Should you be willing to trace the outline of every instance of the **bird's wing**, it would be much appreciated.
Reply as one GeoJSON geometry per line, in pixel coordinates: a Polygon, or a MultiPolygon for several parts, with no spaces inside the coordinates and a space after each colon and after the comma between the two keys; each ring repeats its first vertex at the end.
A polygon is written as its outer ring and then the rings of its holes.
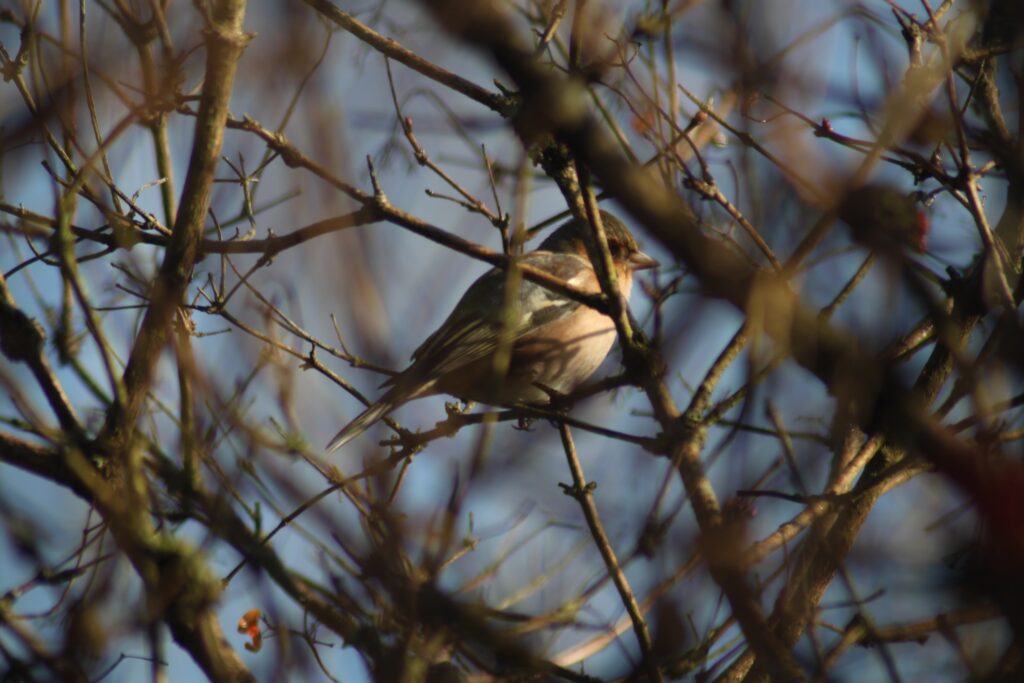
{"type": "MultiPolygon", "coordinates": [[[[512,306],[505,306],[507,271],[495,268],[485,273],[470,286],[442,325],[412,355],[413,365],[387,384],[401,383],[404,378],[417,383],[437,378],[494,352],[502,341],[504,326],[508,329],[506,340],[514,341],[570,314],[582,304],[564,297],[535,283],[523,280],[512,306]]],[[[524,262],[568,282],[580,279],[592,269],[588,261],[575,254],[536,251],[523,256],[524,262]]]]}

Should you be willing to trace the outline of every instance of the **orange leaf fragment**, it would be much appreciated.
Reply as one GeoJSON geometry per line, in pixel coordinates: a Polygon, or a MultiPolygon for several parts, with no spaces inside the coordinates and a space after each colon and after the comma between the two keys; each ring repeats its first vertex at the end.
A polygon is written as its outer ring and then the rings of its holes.
{"type": "Polygon", "coordinates": [[[253,608],[248,611],[239,619],[237,627],[238,632],[247,635],[251,640],[243,645],[247,651],[254,652],[260,651],[262,644],[262,634],[260,626],[261,611],[257,608],[253,608]]]}

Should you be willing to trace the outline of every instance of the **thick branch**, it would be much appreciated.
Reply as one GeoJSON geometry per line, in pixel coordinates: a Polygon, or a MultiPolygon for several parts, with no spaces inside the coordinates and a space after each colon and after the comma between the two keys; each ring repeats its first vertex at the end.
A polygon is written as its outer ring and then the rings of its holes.
{"type": "MultiPolygon", "coordinates": [[[[1001,531],[1006,547],[1021,548],[1021,530],[1011,528],[1007,521],[1024,519],[1021,498],[1007,494],[1008,483],[1024,480],[1024,470],[1002,458],[981,459],[973,446],[958,440],[936,424],[922,408],[919,399],[891,368],[881,365],[805,306],[783,280],[757,269],[720,244],[702,234],[685,204],[650,172],[628,161],[586,108],[581,89],[543,68],[519,43],[515,26],[490,3],[478,2],[469,12],[462,3],[435,0],[426,2],[446,29],[488,51],[513,78],[523,98],[522,111],[534,135],[542,128],[567,144],[601,181],[608,194],[620,201],[698,278],[707,294],[726,300],[744,312],[755,313],[762,328],[801,365],[816,375],[833,393],[842,394],[860,410],[851,417],[869,433],[881,428],[893,445],[923,454],[973,497],[986,517],[1001,531]]],[[[704,533],[715,526],[719,516],[712,496],[701,496],[703,473],[694,453],[681,459],[683,479],[704,533]]],[[[749,639],[752,635],[740,613],[736,614],[749,639]]],[[[739,606],[730,595],[734,610],[739,606]]]]}
{"type": "Polygon", "coordinates": [[[113,407],[105,427],[105,435],[114,444],[123,444],[134,426],[142,408],[157,360],[167,341],[173,316],[185,293],[198,255],[203,226],[209,207],[215,168],[220,155],[237,63],[249,38],[242,30],[245,0],[220,0],[211,11],[212,24],[207,33],[207,56],[205,77],[195,129],[195,137],[180,206],[171,238],[150,297],[150,304],[131,352],[125,372],[126,404],[113,407]]]}

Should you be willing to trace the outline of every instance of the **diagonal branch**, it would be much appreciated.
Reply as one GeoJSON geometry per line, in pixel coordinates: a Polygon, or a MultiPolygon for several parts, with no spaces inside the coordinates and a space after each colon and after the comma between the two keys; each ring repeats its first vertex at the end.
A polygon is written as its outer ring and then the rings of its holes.
{"type": "Polygon", "coordinates": [[[137,420],[146,396],[157,360],[168,340],[172,319],[186,291],[199,251],[203,226],[209,207],[215,167],[219,159],[237,63],[250,37],[242,31],[245,0],[221,0],[212,8],[207,35],[207,53],[205,77],[195,129],[195,137],[180,206],[169,243],[150,297],[150,304],[130,354],[124,376],[126,393],[125,404],[112,407],[104,428],[103,439],[123,448],[137,420]]]}
{"type": "Polygon", "coordinates": [[[508,115],[511,110],[510,102],[505,98],[489,91],[456,74],[428,61],[394,40],[380,34],[337,7],[327,0],[302,0],[308,5],[325,17],[346,31],[382,54],[435,81],[503,115],[508,115]]]}
{"type": "Polygon", "coordinates": [[[593,484],[586,481],[570,429],[567,425],[561,424],[558,428],[573,480],[573,487],[563,486],[565,492],[578,501],[583,511],[585,519],[608,571],[633,624],[634,631],[639,642],[646,670],[651,680],[660,682],[664,680],[653,653],[650,633],[638,602],[605,531],[592,495],[593,484]]]}
{"type": "MultiPolygon", "coordinates": [[[[581,88],[543,68],[519,42],[514,24],[490,2],[475,2],[470,11],[464,4],[442,0],[425,1],[441,25],[459,37],[488,51],[515,81],[522,98],[522,120],[528,120],[534,137],[541,128],[563,142],[601,181],[608,194],[622,203],[699,279],[706,294],[730,302],[742,311],[754,311],[763,331],[835,393],[859,389],[848,401],[860,409],[851,417],[870,434],[879,428],[895,447],[922,454],[971,495],[1007,547],[1021,549],[1022,532],[1007,521],[1024,519],[1024,500],[1009,494],[1010,483],[1024,481],[1024,469],[997,455],[981,459],[975,447],[952,436],[921,409],[920,397],[890,368],[882,365],[802,303],[781,278],[756,268],[701,232],[686,205],[651,173],[627,160],[585,105],[581,88]]],[[[681,455],[680,470],[703,534],[715,529],[722,517],[698,459],[699,443],[681,455]]],[[[757,655],[767,655],[770,672],[789,676],[785,646],[764,629],[763,617],[751,613],[749,622],[737,611],[739,622],[757,655]],[[759,649],[756,638],[767,637],[759,649]]],[[[723,584],[734,610],[751,605],[723,584]]],[[[659,419],[672,418],[670,397],[664,396],[664,416],[654,404],[659,419]]],[[[1017,552],[1016,562],[1024,561],[1024,554],[1017,552]]]]}
{"type": "Polygon", "coordinates": [[[45,354],[45,334],[40,325],[18,308],[7,286],[4,276],[0,272],[0,352],[12,361],[26,363],[57,417],[61,427],[68,436],[75,438],[82,436],[82,429],[74,408],[52,369],[45,354]]]}

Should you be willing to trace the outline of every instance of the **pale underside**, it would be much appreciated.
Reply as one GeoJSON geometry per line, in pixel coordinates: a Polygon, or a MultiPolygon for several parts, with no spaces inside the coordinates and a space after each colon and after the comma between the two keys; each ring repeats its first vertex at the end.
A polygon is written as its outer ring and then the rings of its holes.
{"type": "MultiPolygon", "coordinates": [[[[387,384],[393,386],[387,394],[403,400],[440,393],[489,404],[546,403],[552,393],[567,394],[592,375],[610,351],[616,335],[613,322],[606,315],[526,280],[519,283],[517,295],[508,302],[505,297],[507,272],[496,269],[484,274],[469,288],[445,323],[413,353],[413,365],[387,384]],[[512,358],[501,373],[500,357],[512,358]],[[507,354],[498,353],[504,344],[507,354]]],[[[525,256],[524,261],[591,293],[600,291],[590,262],[575,254],[534,252],[525,256]]],[[[618,275],[621,290],[628,297],[632,274],[625,268],[618,275]]]]}

